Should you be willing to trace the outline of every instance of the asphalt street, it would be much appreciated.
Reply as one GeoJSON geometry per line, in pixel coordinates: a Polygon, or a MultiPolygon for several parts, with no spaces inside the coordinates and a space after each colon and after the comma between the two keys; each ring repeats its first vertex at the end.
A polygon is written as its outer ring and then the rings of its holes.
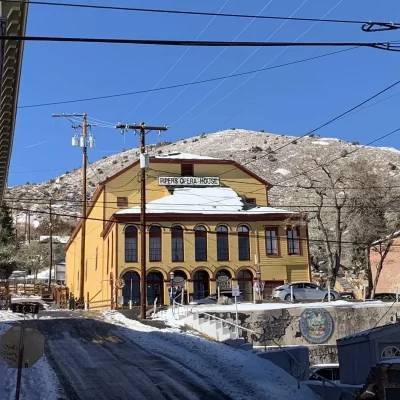
{"type": "Polygon", "coordinates": [[[60,389],[66,399],[98,400],[103,399],[175,399],[183,400],[208,399],[221,400],[230,398],[217,388],[210,384],[197,373],[194,366],[191,370],[187,365],[181,365],[175,360],[169,359],[152,351],[146,350],[122,333],[125,329],[98,320],[81,318],[31,320],[27,323],[36,326],[45,337],[45,355],[51,367],[56,374],[60,383],[60,389]]]}

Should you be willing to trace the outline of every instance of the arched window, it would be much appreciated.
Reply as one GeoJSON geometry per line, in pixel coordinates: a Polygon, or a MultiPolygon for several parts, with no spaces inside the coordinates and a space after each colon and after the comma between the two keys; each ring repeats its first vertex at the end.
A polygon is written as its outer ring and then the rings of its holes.
{"type": "Polygon", "coordinates": [[[381,354],[381,358],[390,358],[388,359],[396,358],[400,358],[400,349],[396,346],[388,346],[384,348],[381,354]]]}
{"type": "Polygon", "coordinates": [[[149,260],[152,261],[161,261],[162,242],[161,233],[161,228],[158,226],[153,226],[150,228],[149,235],[149,260]]]}
{"type": "Polygon", "coordinates": [[[238,229],[238,244],[239,256],[239,260],[250,260],[250,247],[249,232],[249,228],[244,225],[240,225],[238,229]]]}
{"type": "Polygon", "coordinates": [[[164,297],[163,292],[164,282],[162,274],[159,272],[151,272],[147,274],[146,282],[147,286],[147,305],[153,305],[156,299],[158,304],[163,304],[163,299],[164,297]]]}
{"type": "Polygon", "coordinates": [[[195,260],[198,261],[206,261],[207,259],[207,231],[205,227],[203,226],[197,226],[195,229],[195,260]]]}
{"type": "Polygon", "coordinates": [[[138,273],[134,272],[128,272],[123,275],[122,279],[125,281],[125,285],[122,290],[122,295],[124,298],[124,306],[128,306],[130,300],[133,306],[137,306],[140,305],[140,278],[138,273]]]}
{"type": "Polygon", "coordinates": [[[247,301],[252,301],[253,299],[253,277],[252,273],[248,270],[241,270],[243,271],[239,271],[238,276],[237,274],[238,283],[243,299],[247,301]]]}
{"type": "Polygon", "coordinates": [[[175,262],[184,261],[184,250],[183,233],[183,229],[179,226],[175,226],[171,228],[171,247],[172,261],[175,262]]]}
{"type": "Polygon", "coordinates": [[[137,241],[138,232],[136,227],[132,226],[128,226],[125,230],[125,262],[138,262],[137,241]]]}
{"type": "Polygon", "coordinates": [[[207,272],[203,270],[201,270],[196,272],[193,276],[193,283],[194,291],[193,300],[197,300],[205,298],[209,296],[209,276],[207,272]]]}
{"type": "Polygon", "coordinates": [[[220,261],[225,261],[229,260],[229,249],[228,232],[228,228],[222,225],[217,227],[217,260],[220,261]]]}

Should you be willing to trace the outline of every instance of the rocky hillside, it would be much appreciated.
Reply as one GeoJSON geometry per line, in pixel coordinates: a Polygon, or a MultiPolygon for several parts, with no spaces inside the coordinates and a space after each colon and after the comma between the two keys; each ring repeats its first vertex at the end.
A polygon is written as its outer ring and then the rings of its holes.
{"type": "MultiPolygon", "coordinates": [[[[399,173],[400,161],[400,151],[393,148],[365,147],[358,144],[335,139],[325,138],[312,134],[305,138],[299,139],[289,136],[237,129],[208,134],[203,134],[173,143],[165,142],[147,146],[150,155],[164,154],[177,151],[234,160],[242,164],[271,183],[282,185],[273,187],[270,192],[270,205],[288,208],[297,204],[304,204],[309,197],[309,193],[305,194],[303,190],[297,187],[297,182],[302,178],[287,179],[298,173],[298,166],[307,167],[310,162],[310,153],[331,158],[342,157],[337,164],[359,160],[368,161],[382,177],[388,176],[397,177],[399,173]],[[271,151],[294,141],[275,153],[271,151]],[[353,154],[347,155],[356,149],[360,149],[353,154]]],[[[47,205],[36,199],[43,199],[45,203],[52,195],[56,200],[53,212],[80,216],[81,180],[81,170],[77,169],[40,184],[27,184],[7,189],[6,197],[13,198],[13,207],[31,208],[31,221],[39,223],[43,216],[39,211],[48,211],[47,205]]],[[[92,163],[88,166],[88,196],[92,195],[98,183],[127,166],[138,158],[138,148],[133,148],[92,163]]],[[[21,222],[25,221],[25,213],[19,213],[18,218],[21,222]]]]}

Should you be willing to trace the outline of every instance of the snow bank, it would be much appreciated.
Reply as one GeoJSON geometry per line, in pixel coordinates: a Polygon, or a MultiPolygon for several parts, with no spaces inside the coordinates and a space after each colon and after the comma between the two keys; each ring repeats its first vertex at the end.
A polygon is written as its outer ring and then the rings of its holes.
{"type": "MultiPolygon", "coordinates": [[[[387,306],[389,304],[381,301],[354,302],[350,302],[343,300],[337,300],[339,301],[326,302],[304,303],[297,303],[293,304],[289,303],[264,303],[260,304],[246,303],[242,303],[238,304],[238,311],[251,311],[274,310],[279,309],[302,308],[306,307],[311,308],[315,307],[319,309],[322,305],[324,308],[341,307],[352,308],[375,307],[387,306]]],[[[191,306],[192,310],[207,312],[207,311],[214,312],[226,312],[235,311],[235,304],[230,305],[205,305],[191,306]]]]}
{"type": "Polygon", "coordinates": [[[290,171],[286,169],[282,168],[279,168],[273,172],[275,173],[279,173],[285,176],[291,173],[290,172],[290,171]]]}
{"type": "Polygon", "coordinates": [[[123,326],[130,330],[123,334],[128,336],[143,348],[176,363],[177,367],[185,371],[190,370],[195,372],[194,378],[201,384],[206,381],[218,388],[235,400],[252,399],[279,400],[316,400],[317,396],[307,387],[303,386],[297,390],[297,381],[291,376],[278,367],[266,360],[260,358],[250,352],[235,349],[225,345],[206,340],[188,333],[181,333],[175,329],[162,329],[146,326],[137,321],[130,320],[117,312],[104,312],[103,316],[107,322],[123,326]]]}
{"type": "MultiPolygon", "coordinates": [[[[32,367],[22,371],[21,400],[58,400],[62,398],[60,395],[58,388],[59,387],[57,378],[44,356],[32,367]]],[[[15,389],[17,374],[17,369],[9,368],[7,364],[0,357],[0,375],[2,378],[0,385],[0,399],[11,399],[15,398],[15,389]]],[[[0,335],[2,335],[11,327],[11,323],[23,319],[23,315],[2,310],[0,313],[0,335]]],[[[31,319],[28,315],[26,319],[31,319]]]]}

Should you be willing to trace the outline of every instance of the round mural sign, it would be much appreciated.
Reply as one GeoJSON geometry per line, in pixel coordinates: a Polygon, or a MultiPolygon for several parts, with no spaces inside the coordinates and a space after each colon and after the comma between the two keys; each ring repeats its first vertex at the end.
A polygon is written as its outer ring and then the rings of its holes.
{"type": "Polygon", "coordinates": [[[120,279],[117,279],[115,283],[115,287],[118,289],[123,289],[125,285],[125,281],[123,279],[119,278],[120,279]]]}
{"type": "Polygon", "coordinates": [[[300,331],[303,337],[309,342],[313,344],[319,344],[324,342],[329,339],[332,334],[333,330],[333,322],[332,318],[328,312],[324,309],[320,308],[313,309],[305,309],[300,318],[300,331]]]}

